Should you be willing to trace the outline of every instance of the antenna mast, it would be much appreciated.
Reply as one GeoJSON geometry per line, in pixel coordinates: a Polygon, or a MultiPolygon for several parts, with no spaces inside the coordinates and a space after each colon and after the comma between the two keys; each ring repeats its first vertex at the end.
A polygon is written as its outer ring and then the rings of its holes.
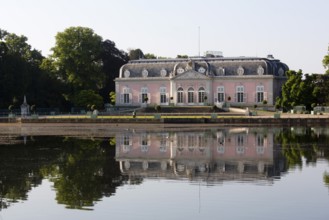
{"type": "Polygon", "coordinates": [[[200,26],[198,26],[198,55],[200,58],[200,26]]]}

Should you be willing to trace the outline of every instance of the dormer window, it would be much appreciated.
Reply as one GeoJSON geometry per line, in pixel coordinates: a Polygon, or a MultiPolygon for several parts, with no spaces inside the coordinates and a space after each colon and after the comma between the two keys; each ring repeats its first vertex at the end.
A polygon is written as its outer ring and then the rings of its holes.
{"type": "Polygon", "coordinates": [[[278,71],[278,75],[281,76],[285,75],[284,74],[284,71],[281,67],[278,71]]]}
{"type": "Polygon", "coordinates": [[[218,75],[223,76],[225,75],[225,69],[223,67],[219,67],[218,70],[218,75]]]}
{"type": "Polygon", "coordinates": [[[241,76],[244,74],[244,68],[242,66],[239,66],[238,70],[237,68],[237,73],[240,77],[241,76]]]}
{"type": "Polygon", "coordinates": [[[184,72],[184,69],[181,67],[180,66],[177,70],[177,73],[180,74],[184,72]]]}
{"type": "Polygon", "coordinates": [[[129,78],[130,74],[130,71],[129,70],[125,70],[124,72],[124,76],[125,78],[129,78]]]}
{"type": "Polygon", "coordinates": [[[206,69],[204,67],[200,67],[198,70],[198,72],[203,74],[204,72],[205,74],[206,69]]]}
{"type": "Polygon", "coordinates": [[[161,77],[165,77],[167,75],[167,71],[163,68],[164,69],[161,69],[160,73],[161,77]]]}
{"type": "Polygon", "coordinates": [[[257,74],[259,75],[263,75],[264,73],[264,68],[261,66],[260,65],[257,69],[257,74]]]}
{"type": "Polygon", "coordinates": [[[145,69],[143,69],[142,74],[143,77],[147,77],[148,75],[148,71],[145,69]]]}

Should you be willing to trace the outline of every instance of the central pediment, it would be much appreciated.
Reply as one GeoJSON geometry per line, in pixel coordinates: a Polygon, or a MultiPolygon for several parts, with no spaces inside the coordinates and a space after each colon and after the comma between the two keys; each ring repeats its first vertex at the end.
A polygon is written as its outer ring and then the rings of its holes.
{"type": "Polygon", "coordinates": [[[182,79],[207,79],[211,78],[203,74],[193,70],[189,70],[172,78],[173,80],[182,79]]]}

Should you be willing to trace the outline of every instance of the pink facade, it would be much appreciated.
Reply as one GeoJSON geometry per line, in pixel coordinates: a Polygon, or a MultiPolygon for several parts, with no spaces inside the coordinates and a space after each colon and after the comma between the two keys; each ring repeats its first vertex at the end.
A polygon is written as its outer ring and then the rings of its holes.
{"type": "Polygon", "coordinates": [[[276,97],[280,94],[282,85],[286,80],[284,72],[288,70],[287,66],[278,60],[271,58],[224,58],[205,58],[185,59],[163,60],[143,60],[133,61],[123,66],[120,71],[120,76],[116,80],[116,105],[121,106],[140,106],[144,103],[158,105],[190,106],[211,105],[219,103],[230,103],[231,105],[242,106],[263,105],[266,99],[267,105],[274,105],[276,97]]]}
{"type": "Polygon", "coordinates": [[[256,173],[264,173],[265,166],[272,166],[274,158],[273,149],[273,143],[274,137],[273,133],[256,129],[243,128],[245,129],[232,129],[215,131],[211,133],[203,132],[177,132],[149,133],[145,132],[137,133],[125,133],[116,136],[116,159],[120,162],[122,172],[133,172],[139,170],[143,172],[173,172],[177,174],[199,170],[204,171],[208,169],[216,170],[221,173],[225,172],[225,167],[235,167],[235,172],[244,173],[246,166],[255,167],[256,173]]]}

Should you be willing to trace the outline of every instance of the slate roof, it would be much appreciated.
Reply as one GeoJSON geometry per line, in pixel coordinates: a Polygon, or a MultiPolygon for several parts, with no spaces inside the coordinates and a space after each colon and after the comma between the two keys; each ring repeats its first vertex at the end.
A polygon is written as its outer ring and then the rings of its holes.
{"type": "Polygon", "coordinates": [[[214,58],[202,57],[182,59],[150,59],[134,60],[122,66],[120,70],[120,78],[132,78],[155,77],[159,77],[163,78],[170,77],[174,77],[183,72],[190,70],[198,71],[201,66],[206,70],[202,74],[213,77],[230,76],[239,76],[262,75],[268,75],[281,76],[289,69],[287,65],[272,57],[267,58],[251,57],[216,57],[214,58]],[[240,67],[240,73],[238,70],[240,67]]]}

